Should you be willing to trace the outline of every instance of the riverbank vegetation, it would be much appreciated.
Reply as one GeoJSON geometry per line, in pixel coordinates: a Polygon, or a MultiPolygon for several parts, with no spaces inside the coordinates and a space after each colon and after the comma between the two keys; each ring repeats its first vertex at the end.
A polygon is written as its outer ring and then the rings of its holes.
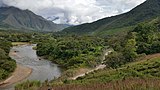
{"type": "Polygon", "coordinates": [[[5,79],[15,70],[16,66],[16,62],[9,57],[9,53],[11,46],[11,42],[8,41],[4,39],[0,39],[0,80],[4,80],[5,79]]]}
{"type": "Polygon", "coordinates": [[[41,86],[41,82],[39,81],[28,81],[28,80],[24,82],[16,85],[15,88],[15,90],[37,90],[39,86],[40,87],[41,86]]]}
{"type": "Polygon", "coordinates": [[[77,68],[82,66],[83,67],[87,66],[88,67],[95,67],[96,65],[101,63],[103,61],[100,58],[101,55],[103,51],[104,47],[104,40],[100,38],[87,36],[82,36],[84,37],[78,36],[72,36],[68,37],[62,37],[50,40],[45,40],[37,45],[37,54],[40,56],[44,56],[50,60],[57,63],[58,64],[68,69],[71,68],[77,68]]]}

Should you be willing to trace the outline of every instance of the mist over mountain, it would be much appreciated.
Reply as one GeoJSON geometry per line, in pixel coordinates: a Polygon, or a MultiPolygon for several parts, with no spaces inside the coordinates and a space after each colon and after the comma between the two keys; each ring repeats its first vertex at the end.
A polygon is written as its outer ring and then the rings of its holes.
{"type": "Polygon", "coordinates": [[[108,34],[110,32],[116,32],[116,30],[120,30],[122,28],[127,28],[135,25],[141,22],[147,21],[160,16],[160,0],[147,0],[147,1],[136,7],[130,11],[126,13],[110,17],[105,18],[92,23],[88,23],[76,26],[70,27],[66,29],[64,29],[63,33],[74,34],[98,34],[96,35],[103,34],[108,34]]]}

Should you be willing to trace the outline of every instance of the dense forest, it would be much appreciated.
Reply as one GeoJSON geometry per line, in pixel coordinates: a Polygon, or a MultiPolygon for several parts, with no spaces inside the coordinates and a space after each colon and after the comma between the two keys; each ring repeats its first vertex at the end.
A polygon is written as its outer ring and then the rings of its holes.
{"type": "Polygon", "coordinates": [[[6,40],[12,42],[24,42],[37,43],[42,41],[43,40],[47,40],[51,38],[49,37],[58,37],[58,34],[57,36],[53,34],[49,33],[45,33],[31,32],[25,33],[27,32],[14,31],[14,32],[10,30],[6,31],[0,30],[0,39],[6,40]]]}
{"type": "Polygon", "coordinates": [[[51,40],[43,40],[42,42],[38,43],[37,48],[37,54],[40,56],[44,56],[50,60],[57,63],[62,66],[69,69],[70,68],[86,67],[95,67],[96,65],[101,63],[101,61],[100,57],[105,47],[104,44],[105,46],[104,40],[101,38],[89,36],[66,36],[68,37],[63,36],[65,37],[51,38],[49,39],[51,40]]]}

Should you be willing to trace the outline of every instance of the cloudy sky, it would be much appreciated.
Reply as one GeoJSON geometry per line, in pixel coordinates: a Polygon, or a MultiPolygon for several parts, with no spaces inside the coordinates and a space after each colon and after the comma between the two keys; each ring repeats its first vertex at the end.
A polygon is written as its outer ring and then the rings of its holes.
{"type": "Polygon", "coordinates": [[[37,14],[42,16],[57,23],[61,23],[65,24],[65,23],[69,24],[73,24],[75,25],[90,22],[92,22],[102,18],[115,15],[126,12],[130,10],[136,6],[144,2],[146,0],[0,0],[0,6],[4,6],[4,4],[9,6],[13,6],[17,7],[21,9],[28,9],[32,11],[37,14]]]}

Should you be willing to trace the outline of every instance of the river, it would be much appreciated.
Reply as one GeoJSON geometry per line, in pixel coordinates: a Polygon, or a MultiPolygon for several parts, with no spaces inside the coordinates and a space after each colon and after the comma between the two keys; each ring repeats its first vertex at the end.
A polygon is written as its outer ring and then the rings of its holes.
{"type": "MultiPolygon", "coordinates": [[[[49,80],[53,80],[55,78],[60,77],[61,73],[61,69],[57,65],[53,63],[48,60],[43,59],[37,56],[36,51],[37,50],[33,50],[33,47],[37,45],[33,44],[32,45],[28,45],[14,46],[11,50],[10,52],[15,52],[16,50],[16,55],[10,55],[11,58],[15,60],[16,60],[17,64],[21,64],[20,65],[28,67],[32,69],[32,72],[29,77],[28,77],[24,80],[38,80],[42,82],[48,79],[49,80]]],[[[14,84],[9,86],[8,86],[0,90],[13,90],[13,87],[16,85],[14,84]]]]}

